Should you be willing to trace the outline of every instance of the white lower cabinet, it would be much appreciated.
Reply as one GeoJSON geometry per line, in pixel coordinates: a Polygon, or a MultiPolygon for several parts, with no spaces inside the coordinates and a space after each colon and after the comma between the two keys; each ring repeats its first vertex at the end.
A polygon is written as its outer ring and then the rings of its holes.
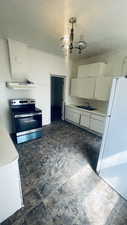
{"type": "Polygon", "coordinates": [[[0,167],[0,223],[1,223],[6,219],[12,215],[18,210],[22,207],[23,207],[23,203],[21,187],[20,175],[19,173],[18,160],[16,160],[4,166],[0,167]]]}
{"type": "Polygon", "coordinates": [[[84,127],[85,127],[89,128],[90,120],[90,113],[84,112],[82,113],[81,114],[80,125],[84,127]]]}
{"type": "Polygon", "coordinates": [[[105,116],[92,113],[93,112],[84,111],[86,110],[82,111],[80,109],[76,109],[72,107],[68,106],[66,106],[65,109],[65,120],[69,121],[70,122],[74,123],[81,127],[88,128],[90,129],[88,130],[94,131],[98,133],[103,134],[104,130],[105,122],[105,116]]]}
{"type": "Polygon", "coordinates": [[[65,110],[65,120],[71,121],[75,123],[79,124],[80,120],[80,112],[77,110],[73,109],[69,107],[66,107],[65,110]]]}
{"type": "Polygon", "coordinates": [[[97,132],[102,133],[104,132],[105,119],[106,118],[101,116],[95,115],[91,115],[90,124],[90,129],[97,132]]]}

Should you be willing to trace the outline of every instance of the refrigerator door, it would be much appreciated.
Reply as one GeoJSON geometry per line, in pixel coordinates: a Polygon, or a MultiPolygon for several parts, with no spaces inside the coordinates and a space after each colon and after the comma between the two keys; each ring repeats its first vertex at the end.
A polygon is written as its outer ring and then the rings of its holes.
{"type": "Polygon", "coordinates": [[[116,83],[114,80],[114,88],[112,88],[111,94],[107,119],[100,153],[97,170],[98,170],[100,176],[125,198],[127,199],[127,165],[127,78],[123,77],[116,79],[116,83]]]}
{"type": "Polygon", "coordinates": [[[107,114],[106,118],[104,131],[103,134],[102,142],[99,156],[97,166],[97,170],[98,174],[100,172],[102,160],[103,156],[104,148],[108,132],[108,129],[111,115],[113,103],[114,102],[114,98],[116,91],[117,84],[118,80],[117,78],[114,78],[112,84],[112,86],[110,96],[108,107],[107,114]]]}

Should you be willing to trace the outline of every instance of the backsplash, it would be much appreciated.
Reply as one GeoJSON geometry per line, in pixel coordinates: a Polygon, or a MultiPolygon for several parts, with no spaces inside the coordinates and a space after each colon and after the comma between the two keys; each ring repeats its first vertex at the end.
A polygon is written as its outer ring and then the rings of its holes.
{"type": "Polygon", "coordinates": [[[86,102],[89,102],[91,106],[94,106],[98,111],[106,113],[104,112],[107,112],[108,104],[108,102],[101,101],[95,100],[89,100],[86,102]]]}
{"type": "Polygon", "coordinates": [[[71,99],[69,103],[69,104],[78,105],[87,105],[88,103],[92,106],[94,107],[99,111],[105,113],[107,112],[108,104],[108,102],[95,100],[93,99],[94,100],[89,99],[85,99],[73,97],[71,97],[71,99]]]}

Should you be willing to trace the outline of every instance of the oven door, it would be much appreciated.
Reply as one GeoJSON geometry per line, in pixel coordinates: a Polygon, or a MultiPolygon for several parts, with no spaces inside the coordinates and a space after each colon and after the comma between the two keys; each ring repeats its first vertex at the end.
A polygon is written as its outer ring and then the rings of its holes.
{"type": "Polygon", "coordinates": [[[16,133],[21,132],[22,132],[35,129],[43,127],[42,126],[42,113],[40,112],[36,113],[32,113],[17,115],[15,115],[15,129],[16,133]]]}

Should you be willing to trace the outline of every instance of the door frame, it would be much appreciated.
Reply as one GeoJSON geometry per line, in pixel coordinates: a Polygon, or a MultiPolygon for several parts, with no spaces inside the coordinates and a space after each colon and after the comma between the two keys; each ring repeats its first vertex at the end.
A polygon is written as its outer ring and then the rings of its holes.
{"type": "Polygon", "coordinates": [[[62,75],[50,74],[50,121],[51,119],[51,78],[54,77],[59,78],[63,78],[63,82],[64,80],[63,85],[63,94],[62,109],[62,115],[61,119],[64,120],[65,114],[65,94],[66,80],[66,76],[62,75]]]}

